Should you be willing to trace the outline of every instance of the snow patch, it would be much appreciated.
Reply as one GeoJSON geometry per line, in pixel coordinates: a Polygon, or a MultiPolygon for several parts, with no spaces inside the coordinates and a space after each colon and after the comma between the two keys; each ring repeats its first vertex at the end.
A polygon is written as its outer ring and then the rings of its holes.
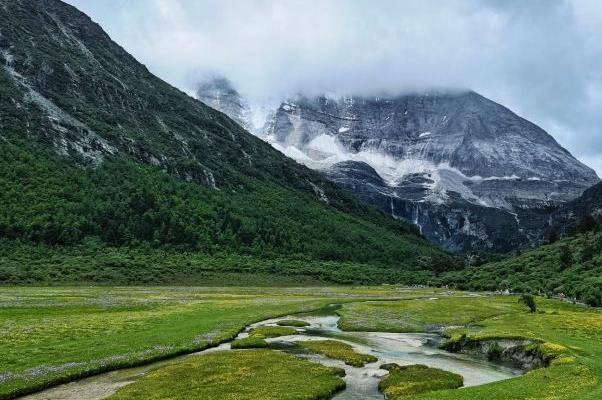
{"type": "Polygon", "coordinates": [[[345,133],[349,131],[351,129],[348,127],[343,127],[339,128],[338,132],[341,133],[345,133]]]}
{"type": "Polygon", "coordinates": [[[432,132],[428,131],[422,133],[418,136],[421,138],[426,137],[432,135],[432,132]]]}

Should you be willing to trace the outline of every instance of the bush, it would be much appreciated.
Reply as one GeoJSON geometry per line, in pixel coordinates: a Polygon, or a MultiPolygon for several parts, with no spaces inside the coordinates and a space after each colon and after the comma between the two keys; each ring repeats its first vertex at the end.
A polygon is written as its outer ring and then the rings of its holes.
{"type": "Polygon", "coordinates": [[[537,307],[536,302],[534,296],[533,296],[529,294],[523,294],[519,299],[519,303],[526,305],[529,309],[531,313],[535,313],[537,311],[537,307]]]}

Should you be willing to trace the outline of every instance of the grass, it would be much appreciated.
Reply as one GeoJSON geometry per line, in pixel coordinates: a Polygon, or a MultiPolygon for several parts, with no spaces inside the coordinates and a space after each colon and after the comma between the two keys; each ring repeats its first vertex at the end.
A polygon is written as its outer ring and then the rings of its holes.
{"type": "Polygon", "coordinates": [[[278,351],[264,350],[219,352],[193,357],[183,362],[153,371],[134,383],[123,388],[108,399],[113,400],[130,400],[141,399],[148,400],[179,399],[183,400],[192,399],[230,400],[237,399],[288,400],[310,400],[327,399],[345,386],[340,370],[323,366],[278,351]]]}
{"type": "Polygon", "coordinates": [[[499,296],[494,301],[489,297],[432,297],[428,300],[421,298],[410,300],[395,304],[388,302],[367,302],[347,304],[339,312],[341,318],[338,325],[344,330],[351,331],[418,332],[423,332],[451,325],[466,325],[499,315],[521,311],[523,307],[513,298],[499,296]]]}
{"type": "Polygon", "coordinates": [[[335,340],[314,340],[309,341],[300,341],[296,342],[297,346],[315,353],[321,354],[327,357],[344,361],[348,365],[356,367],[363,367],[365,364],[374,362],[378,360],[376,357],[371,355],[358,353],[354,351],[351,345],[335,340]]]}
{"type": "Polygon", "coordinates": [[[290,320],[281,320],[277,322],[277,325],[281,326],[300,327],[306,327],[311,325],[308,322],[300,320],[292,320],[288,319],[290,320]]]}
{"type": "Polygon", "coordinates": [[[379,390],[390,400],[395,400],[405,398],[410,395],[447,389],[455,389],[463,386],[463,377],[453,373],[434,368],[430,368],[423,365],[400,366],[395,364],[383,366],[390,371],[379,383],[379,390]]]}
{"type": "Polygon", "coordinates": [[[297,333],[297,330],[291,327],[273,326],[261,326],[252,330],[249,335],[252,337],[263,338],[271,338],[275,337],[293,335],[297,333]]]}
{"type": "Polygon", "coordinates": [[[405,298],[430,295],[431,291],[391,286],[363,287],[342,287],[283,288],[247,287],[228,288],[215,287],[0,287],[0,399],[11,398],[79,378],[119,368],[145,364],[150,362],[200,350],[234,338],[246,326],[257,321],[300,312],[316,311],[334,303],[380,298],[405,298]]]}
{"type": "Polygon", "coordinates": [[[184,288],[1,288],[0,296],[0,398],[8,398],[81,377],[121,367],[137,365],[203,349],[233,338],[248,324],[264,319],[322,307],[333,302],[325,289],[323,295],[311,296],[304,290],[272,290],[267,295],[265,290],[184,288]]]}
{"type": "Polygon", "coordinates": [[[231,349],[241,349],[260,348],[264,348],[268,346],[268,343],[263,338],[255,336],[251,336],[235,340],[231,344],[231,349]]]}
{"type": "Polygon", "coordinates": [[[444,329],[444,335],[455,341],[462,336],[469,340],[484,340],[504,338],[526,338],[538,343],[538,350],[554,358],[550,367],[534,370],[520,377],[508,380],[460,390],[445,390],[429,393],[413,395],[407,398],[425,400],[517,400],[521,399],[590,400],[602,398],[602,314],[600,310],[537,297],[538,313],[532,313],[523,305],[519,304],[517,296],[492,296],[488,297],[467,297],[441,298],[437,300],[410,300],[345,304],[338,312],[342,315],[342,327],[360,330],[380,330],[387,327],[389,331],[406,332],[424,331],[434,326],[444,329]]]}

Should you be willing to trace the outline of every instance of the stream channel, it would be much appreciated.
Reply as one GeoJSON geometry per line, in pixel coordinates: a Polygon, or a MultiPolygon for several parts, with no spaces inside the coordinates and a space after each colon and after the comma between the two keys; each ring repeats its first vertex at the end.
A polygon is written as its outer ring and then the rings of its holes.
{"type": "MultiPolygon", "coordinates": [[[[389,372],[378,367],[384,363],[395,363],[402,365],[421,364],[463,375],[465,387],[479,385],[511,378],[523,374],[522,370],[496,364],[483,360],[460,354],[450,353],[437,347],[442,339],[439,334],[419,333],[353,332],[342,332],[337,326],[338,316],[309,313],[270,319],[250,325],[237,338],[246,337],[253,328],[266,325],[273,326],[280,320],[296,319],[305,321],[311,325],[303,328],[296,328],[299,334],[266,339],[270,348],[281,350],[324,365],[340,367],[345,370],[346,389],[333,396],[333,400],[383,400],[384,396],[378,391],[378,381],[389,372]],[[350,344],[357,352],[375,355],[379,361],[358,368],[346,365],[341,361],[335,360],[305,351],[294,345],[294,341],[335,339],[350,344]]],[[[177,362],[184,357],[196,357],[209,352],[230,351],[230,343],[224,343],[216,347],[188,355],[149,364],[144,366],[113,371],[86,378],[58,386],[30,395],[21,397],[22,400],[100,400],[112,395],[120,388],[137,380],[149,371],[177,362]]]]}

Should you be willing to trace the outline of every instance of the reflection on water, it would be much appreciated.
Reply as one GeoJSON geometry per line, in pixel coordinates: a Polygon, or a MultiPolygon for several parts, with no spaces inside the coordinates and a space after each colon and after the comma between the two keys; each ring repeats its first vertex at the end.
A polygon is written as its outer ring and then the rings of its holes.
{"type": "MultiPolygon", "coordinates": [[[[379,368],[381,364],[394,362],[400,365],[422,364],[463,375],[465,386],[473,386],[510,378],[519,375],[521,371],[470,358],[471,357],[449,353],[437,348],[440,336],[432,334],[409,334],[374,332],[344,332],[337,328],[338,316],[320,315],[291,316],[268,320],[252,325],[238,337],[246,337],[250,329],[263,325],[274,325],[281,319],[301,319],[311,324],[305,328],[298,328],[299,334],[268,339],[271,348],[282,350],[325,365],[344,368],[346,372],[345,380],[347,385],[346,389],[334,396],[333,400],[383,400],[384,396],[378,390],[378,381],[388,372],[379,368]],[[304,351],[295,346],[293,342],[301,340],[320,340],[333,338],[343,341],[353,346],[356,351],[371,354],[378,357],[378,361],[360,368],[348,366],[341,361],[331,359],[304,351]]],[[[23,397],[22,400],[98,400],[106,398],[122,387],[137,380],[147,372],[180,361],[182,356],[174,359],[150,364],[146,366],[109,372],[52,388],[36,394],[23,397]]],[[[204,353],[231,350],[228,342],[217,347],[183,357],[197,356],[204,353]]]]}

